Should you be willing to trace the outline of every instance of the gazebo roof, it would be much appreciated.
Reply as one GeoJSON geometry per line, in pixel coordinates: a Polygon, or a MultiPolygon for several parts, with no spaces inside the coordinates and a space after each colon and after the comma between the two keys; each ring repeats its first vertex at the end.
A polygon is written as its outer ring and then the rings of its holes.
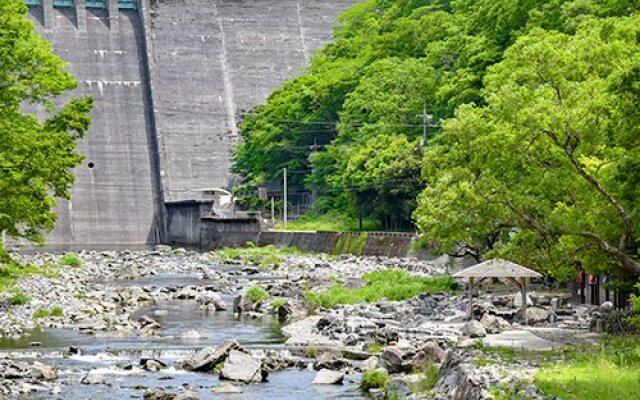
{"type": "Polygon", "coordinates": [[[524,267],[515,263],[501,259],[491,259],[458,272],[452,276],[456,278],[516,278],[539,277],[543,277],[540,273],[524,267]]]}

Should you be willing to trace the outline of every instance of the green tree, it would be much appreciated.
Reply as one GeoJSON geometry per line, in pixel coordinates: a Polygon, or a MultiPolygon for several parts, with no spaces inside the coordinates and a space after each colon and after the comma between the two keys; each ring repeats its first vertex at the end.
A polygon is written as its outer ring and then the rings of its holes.
{"type": "Polygon", "coordinates": [[[520,38],[505,52],[503,61],[490,68],[484,82],[485,106],[466,105],[459,108],[455,117],[444,124],[444,134],[427,150],[424,171],[429,186],[420,196],[415,218],[427,236],[440,243],[443,250],[455,252],[462,249],[476,254],[509,257],[559,275],[567,271],[557,268],[579,259],[593,272],[613,271],[622,276],[640,276],[639,231],[640,133],[640,43],[640,15],[626,17],[583,19],[574,35],[535,28],[520,38]]]}
{"type": "Polygon", "coordinates": [[[65,63],[53,54],[50,45],[36,34],[33,24],[26,18],[27,8],[21,0],[3,0],[0,5],[0,91],[0,231],[5,230],[9,235],[37,241],[42,241],[42,231],[53,229],[56,217],[52,209],[55,204],[55,197],[70,198],[69,190],[74,178],[71,169],[83,160],[76,150],[76,142],[87,131],[90,121],[91,99],[75,99],[60,107],[53,103],[56,97],[76,87],[73,77],[67,72],[65,63]],[[42,119],[24,110],[41,109],[47,116],[42,119]]]}

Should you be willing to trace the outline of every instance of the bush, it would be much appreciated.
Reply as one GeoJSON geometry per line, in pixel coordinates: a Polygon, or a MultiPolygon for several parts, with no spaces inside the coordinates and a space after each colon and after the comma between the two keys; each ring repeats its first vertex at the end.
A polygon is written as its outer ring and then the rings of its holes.
{"type": "Polygon", "coordinates": [[[440,372],[439,368],[436,364],[430,363],[425,368],[420,379],[411,385],[411,391],[417,394],[428,392],[434,388],[439,378],[440,372]]]}
{"type": "Polygon", "coordinates": [[[8,300],[8,302],[13,305],[22,305],[27,304],[30,300],[30,299],[26,294],[19,292],[11,296],[8,300]]]}
{"type": "Polygon", "coordinates": [[[82,266],[82,260],[77,254],[73,253],[67,253],[62,256],[60,260],[60,264],[72,267],[78,267],[82,266]]]}
{"type": "Polygon", "coordinates": [[[64,311],[61,307],[57,306],[55,307],[53,307],[50,311],[50,316],[55,317],[61,317],[64,315],[64,311]]]}
{"type": "Polygon", "coordinates": [[[361,301],[370,302],[375,302],[383,298],[393,301],[398,301],[407,299],[423,293],[451,292],[457,290],[457,283],[448,275],[429,277],[422,277],[414,276],[401,269],[389,269],[378,272],[366,274],[361,277],[369,284],[360,288],[354,289],[348,289],[340,284],[333,285],[326,291],[318,293],[307,290],[304,294],[308,302],[313,306],[321,306],[330,309],[338,304],[353,304],[361,301]]]}
{"type": "Polygon", "coordinates": [[[256,302],[260,301],[265,300],[271,296],[262,288],[258,286],[253,286],[248,289],[245,294],[252,302],[256,302]]]}
{"type": "Polygon", "coordinates": [[[34,311],[33,315],[33,319],[35,320],[45,318],[49,316],[50,316],[50,311],[47,309],[38,309],[34,311]]]}
{"type": "Polygon", "coordinates": [[[371,389],[385,389],[390,379],[389,375],[387,371],[383,369],[375,369],[377,370],[370,371],[363,373],[361,378],[360,387],[361,391],[367,392],[371,389]]]}
{"type": "Polygon", "coordinates": [[[287,303],[285,299],[279,298],[280,299],[275,299],[271,304],[272,309],[277,309],[283,306],[287,303]]]}

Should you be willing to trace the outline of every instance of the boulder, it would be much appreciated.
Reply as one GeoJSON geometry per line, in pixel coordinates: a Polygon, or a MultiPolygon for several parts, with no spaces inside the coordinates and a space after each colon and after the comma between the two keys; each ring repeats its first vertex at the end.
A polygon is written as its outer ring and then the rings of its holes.
{"type": "Polygon", "coordinates": [[[412,358],[411,363],[414,369],[423,370],[429,365],[435,363],[441,363],[445,359],[446,353],[442,350],[438,344],[432,341],[427,341],[420,349],[412,358]]]}
{"type": "Polygon", "coordinates": [[[483,325],[479,321],[475,320],[471,320],[464,325],[462,329],[462,334],[471,338],[480,338],[485,337],[487,333],[483,325]]]}
{"type": "Polygon", "coordinates": [[[34,378],[41,379],[49,381],[57,380],[57,374],[54,368],[48,365],[38,363],[35,367],[33,371],[34,378]]]}
{"type": "Polygon", "coordinates": [[[499,333],[500,331],[500,325],[498,319],[494,316],[487,313],[485,313],[480,320],[480,322],[485,329],[487,333],[493,334],[494,333],[499,333]]]}
{"type": "Polygon", "coordinates": [[[214,348],[212,347],[205,347],[183,362],[183,368],[187,370],[205,372],[213,372],[214,367],[225,360],[232,350],[240,349],[238,343],[234,341],[226,341],[214,348]]]}
{"type": "Polygon", "coordinates": [[[185,391],[185,392],[180,394],[173,398],[175,399],[172,400],[201,400],[200,397],[198,397],[196,393],[189,391],[185,391]]]}
{"type": "Polygon", "coordinates": [[[154,359],[143,359],[145,358],[141,359],[140,364],[142,368],[148,371],[159,371],[167,367],[167,366],[164,362],[154,359]]]}
{"type": "Polygon", "coordinates": [[[269,374],[262,368],[262,363],[254,359],[245,353],[235,350],[231,350],[220,373],[220,378],[235,381],[247,383],[258,382],[263,382],[269,374]]]}
{"type": "Polygon", "coordinates": [[[213,303],[215,311],[223,311],[227,309],[227,304],[224,300],[220,299],[221,300],[215,300],[213,303]]]}
{"type": "Polygon", "coordinates": [[[527,316],[528,324],[533,324],[542,323],[547,321],[550,315],[550,311],[546,309],[537,307],[528,307],[527,310],[527,316]]]}
{"type": "Polygon", "coordinates": [[[380,365],[391,373],[407,372],[412,368],[410,361],[405,361],[406,354],[399,348],[395,346],[389,346],[385,348],[385,349],[380,358],[380,365]]]}
{"type": "Polygon", "coordinates": [[[212,392],[218,394],[238,394],[243,392],[241,388],[237,386],[230,384],[223,384],[212,389],[212,392]]]}
{"type": "Polygon", "coordinates": [[[92,385],[97,385],[104,384],[105,382],[104,376],[100,373],[93,370],[87,373],[81,380],[81,384],[92,385]]]}
{"type": "Polygon", "coordinates": [[[320,369],[316,375],[312,383],[315,384],[342,384],[344,378],[344,374],[342,372],[334,371],[327,369],[320,369]]]}
{"type": "Polygon", "coordinates": [[[363,372],[366,372],[374,370],[378,368],[379,362],[379,358],[375,356],[372,356],[362,362],[360,366],[360,370],[363,372]]]}
{"type": "Polygon", "coordinates": [[[166,391],[161,389],[156,388],[154,389],[149,389],[144,392],[143,397],[144,400],[175,400],[176,396],[175,394],[166,391]]]}
{"type": "Polygon", "coordinates": [[[338,358],[330,352],[324,352],[317,357],[314,367],[317,370],[325,369],[332,370],[338,370],[348,365],[346,361],[338,358]]]}

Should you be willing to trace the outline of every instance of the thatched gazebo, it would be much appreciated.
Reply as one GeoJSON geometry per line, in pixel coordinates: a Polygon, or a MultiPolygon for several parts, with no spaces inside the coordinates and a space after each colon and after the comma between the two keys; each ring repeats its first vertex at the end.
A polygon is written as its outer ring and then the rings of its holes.
{"type": "Polygon", "coordinates": [[[527,292],[526,288],[527,282],[527,278],[538,278],[543,276],[540,273],[503,259],[491,259],[463,270],[453,275],[454,278],[467,278],[469,302],[467,312],[468,319],[472,319],[473,297],[473,291],[474,287],[485,279],[492,278],[504,279],[513,284],[520,289],[522,297],[522,303],[523,315],[526,325],[527,321],[527,292]]]}

